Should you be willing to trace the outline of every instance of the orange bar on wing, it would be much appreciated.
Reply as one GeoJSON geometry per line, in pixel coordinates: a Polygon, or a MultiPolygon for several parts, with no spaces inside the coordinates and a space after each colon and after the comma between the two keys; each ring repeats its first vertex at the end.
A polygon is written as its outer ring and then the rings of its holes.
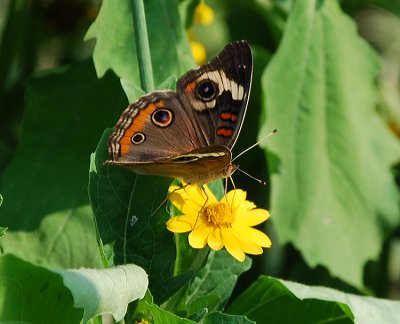
{"type": "Polygon", "coordinates": [[[224,120],[230,120],[231,118],[231,113],[229,112],[223,112],[222,114],[221,112],[220,118],[224,120]]]}
{"type": "Polygon", "coordinates": [[[192,82],[190,83],[186,86],[184,90],[186,91],[184,92],[193,92],[196,86],[196,82],[192,82]]]}
{"type": "Polygon", "coordinates": [[[237,118],[237,115],[231,112],[223,112],[220,114],[220,118],[223,120],[229,120],[233,122],[236,122],[237,118]]]}
{"type": "Polygon", "coordinates": [[[145,108],[141,110],[134,120],[134,123],[127,127],[119,143],[121,146],[121,155],[125,154],[129,151],[129,147],[131,143],[131,139],[134,134],[138,132],[141,132],[145,125],[150,119],[153,112],[160,107],[164,107],[164,101],[161,101],[156,104],[151,103],[145,108]]]}
{"type": "Polygon", "coordinates": [[[217,129],[216,134],[220,136],[229,137],[233,135],[233,130],[229,128],[225,128],[221,127],[217,129]]]}
{"type": "Polygon", "coordinates": [[[128,153],[129,149],[129,145],[121,145],[121,155],[124,155],[128,153]]]}
{"type": "Polygon", "coordinates": [[[134,124],[133,122],[126,130],[125,129],[124,136],[130,137],[134,134],[141,131],[146,123],[150,118],[151,114],[158,108],[157,105],[153,104],[149,104],[147,107],[141,110],[134,120],[134,124]]]}

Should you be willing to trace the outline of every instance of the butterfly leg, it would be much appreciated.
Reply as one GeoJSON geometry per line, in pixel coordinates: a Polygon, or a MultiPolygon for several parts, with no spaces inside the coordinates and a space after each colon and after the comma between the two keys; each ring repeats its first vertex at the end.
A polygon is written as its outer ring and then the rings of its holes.
{"type": "Polygon", "coordinates": [[[180,187],[175,189],[171,192],[168,192],[166,197],[159,205],[151,214],[150,217],[154,216],[159,210],[169,199],[172,194],[177,191],[183,189],[184,189],[189,185],[188,183],[180,187]]]}
{"type": "Polygon", "coordinates": [[[224,192],[224,196],[226,197],[227,191],[228,182],[228,178],[223,179],[225,180],[224,192]]]}
{"type": "Polygon", "coordinates": [[[205,189],[203,185],[200,185],[200,188],[206,197],[206,199],[199,212],[198,211],[198,215],[195,222],[193,226],[193,229],[195,229],[197,224],[197,222],[203,211],[203,210],[207,204],[207,203],[209,199],[209,197],[206,190],[205,189]]]}
{"type": "MultiPolygon", "coordinates": [[[[236,191],[236,187],[234,182],[232,176],[229,176],[229,178],[232,184],[234,192],[232,199],[231,203],[232,201],[232,204],[235,198],[236,191]]],[[[233,204],[229,207],[231,207],[231,210],[232,212],[233,204]]],[[[227,197],[226,200],[229,206],[229,203],[227,199],[227,197]]],[[[225,196],[226,197],[226,193],[225,196]]]]}

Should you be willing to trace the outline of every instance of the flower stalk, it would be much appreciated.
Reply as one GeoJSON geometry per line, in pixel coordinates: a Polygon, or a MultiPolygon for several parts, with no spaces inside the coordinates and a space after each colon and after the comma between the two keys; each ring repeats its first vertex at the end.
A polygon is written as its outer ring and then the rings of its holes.
{"type": "Polygon", "coordinates": [[[134,27],[134,32],[136,48],[138,64],[140,76],[141,87],[146,93],[154,90],[155,88],[153,76],[153,72],[151,59],[149,42],[145,14],[144,5],[143,0],[131,0],[132,7],[132,11],[134,27]]]}

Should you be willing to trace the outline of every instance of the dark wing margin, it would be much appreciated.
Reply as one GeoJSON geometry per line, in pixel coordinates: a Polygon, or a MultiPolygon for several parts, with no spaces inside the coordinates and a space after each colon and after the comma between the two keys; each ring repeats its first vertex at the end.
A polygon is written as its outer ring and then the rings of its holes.
{"type": "Polygon", "coordinates": [[[221,53],[208,63],[194,70],[189,71],[178,80],[177,86],[177,90],[184,105],[193,107],[189,113],[191,118],[196,125],[199,137],[205,136],[204,145],[223,145],[231,149],[235,144],[245,116],[251,88],[253,63],[251,51],[249,44],[245,41],[238,41],[228,44],[221,53]],[[209,79],[216,88],[216,95],[206,100],[199,95],[199,88],[209,79]]]}

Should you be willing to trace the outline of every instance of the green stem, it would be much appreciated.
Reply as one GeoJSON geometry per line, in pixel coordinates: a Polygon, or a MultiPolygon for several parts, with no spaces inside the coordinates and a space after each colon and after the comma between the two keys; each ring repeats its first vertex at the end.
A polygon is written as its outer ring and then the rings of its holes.
{"type": "Polygon", "coordinates": [[[153,77],[153,72],[151,60],[149,43],[147,29],[144,6],[143,0],[132,0],[132,9],[134,28],[135,39],[139,70],[140,74],[141,87],[145,92],[149,92],[155,89],[153,77]]]}
{"type": "MultiPolygon", "coordinates": [[[[4,26],[3,33],[0,37],[0,110],[11,108],[2,104],[2,98],[6,89],[6,82],[11,72],[13,65],[17,61],[19,65],[19,70],[25,71],[27,63],[24,59],[28,58],[24,53],[24,45],[32,35],[28,35],[28,30],[32,27],[29,23],[30,21],[31,1],[25,0],[16,0],[9,3],[8,11],[4,18],[5,18],[5,22],[4,26]]],[[[19,75],[17,76],[23,78],[24,76],[19,75]]]]}

